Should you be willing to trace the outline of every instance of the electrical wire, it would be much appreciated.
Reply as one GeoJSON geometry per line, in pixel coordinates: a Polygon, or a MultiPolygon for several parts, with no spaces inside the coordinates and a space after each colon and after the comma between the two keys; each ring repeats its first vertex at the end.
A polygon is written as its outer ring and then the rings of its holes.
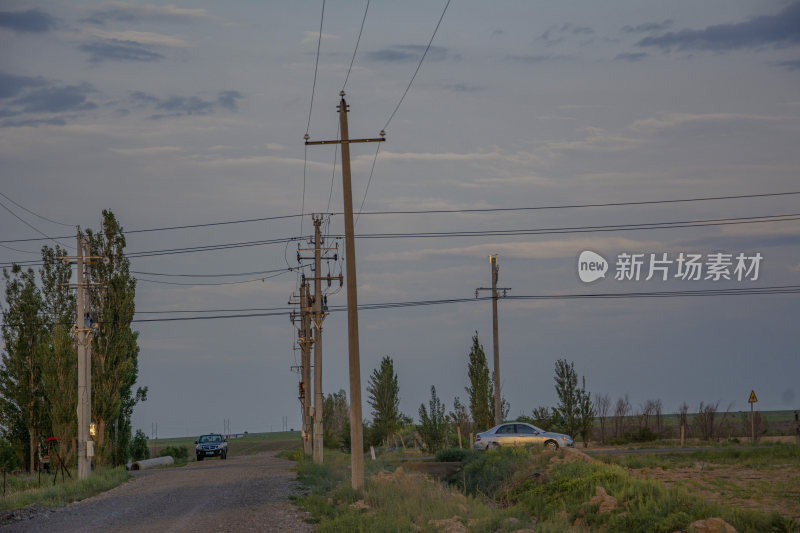
{"type": "MultiPolygon", "coordinates": [[[[364,211],[359,214],[363,216],[386,215],[448,214],[486,213],[568,209],[587,208],[619,207],[628,206],[702,202],[706,201],[729,200],[800,195],[800,191],[787,191],[785,192],[767,193],[674,199],[578,204],[569,204],[502,208],[476,208],[454,209],[364,211]]],[[[186,225],[124,230],[124,234],[173,230],[178,229],[197,228],[273,220],[302,217],[302,213],[269,217],[251,218],[186,225]]],[[[0,243],[31,242],[46,240],[51,240],[51,237],[35,238],[13,239],[0,240],[0,243]]],[[[52,237],[58,239],[65,239],[74,238],[74,235],[52,237]]],[[[343,212],[330,212],[324,214],[338,216],[343,212]]]]}
{"type": "Polygon", "coordinates": [[[5,203],[0,202],[0,207],[2,207],[20,221],[27,226],[46,238],[46,239],[50,240],[58,245],[61,245],[69,248],[69,246],[59,241],[43,232],[19,216],[12,210],[4,204],[5,203]]]}
{"type": "Polygon", "coordinates": [[[22,209],[30,214],[35,216],[43,220],[56,224],[69,227],[75,227],[75,224],[69,224],[61,222],[48,218],[33,211],[21,205],[1,192],[0,191],[0,196],[1,196],[19,208],[22,209]]]}
{"type": "MultiPolygon", "coordinates": [[[[307,140],[310,130],[310,126],[313,108],[317,78],[321,44],[323,26],[325,9],[325,0],[323,0],[321,13],[319,30],[314,72],[307,124],[305,135],[307,140]]],[[[307,174],[307,145],[304,145],[303,187],[302,192],[301,208],[300,233],[303,233],[303,221],[307,174]]]]}
{"type": "Polygon", "coordinates": [[[258,271],[235,273],[213,274],[174,274],[166,273],[146,272],[133,270],[129,271],[134,274],[154,276],[173,277],[230,277],[247,276],[263,274],[269,274],[277,272],[284,272],[294,270],[301,267],[292,267],[287,264],[288,268],[284,268],[262,271],[258,271]]]}
{"type": "Polygon", "coordinates": [[[353,54],[347,72],[343,85],[341,90],[344,91],[348,82],[350,75],[357,53],[364,27],[366,18],[370,3],[370,0],[367,0],[358,35],[353,54]]]}
{"type": "Polygon", "coordinates": [[[362,201],[357,214],[354,223],[354,227],[358,221],[364,206],[365,202],[372,179],[378,155],[380,149],[381,143],[376,143],[377,145],[375,155],[373,159],[369,176],[362,199],[362,201]]]}
{"type": "Polygon", "coordinates": [[[450,4],[450,0],[447,0],[446,4],[438,21],[429,41],[423,54],[406,88],[397,104],[383,128],[383,130],[386,130],[403,102],[414,81],[415,78],[420,69],[423,62],[429,50],[443,19],[446,12],[450,4]]]}
{"type": "Polygon", "coordinates": [[[237,281],[208,283],[199,283],[195,282],[191,283],[179,282],[174,282],[158,280],[154,280],[143,278],[136,278],[138,283],[138,281],[166,285],[189,286],[214,286],[233,285],[257,282],[263,282],[267,279],[271,279],[291,271],[294,269],[286,269],[282,271],[271,275],[253,279],[237,281]]]}
{"type": "MultiPolygon", "coordinates": [[[[800,294],[800,285],[784,285],[782,286],[767,286],[744,288],[687,290],[677,291],[656,291],[605,293],[590,293],[510,296],[500,297],[505,300],[564,300],[587,299],[620,299],[698,297],[741,296],[795,294],[800,294]]],[[[493,299],[490,295],[476,298],[453,298],[433,300],[394,302],[382,302],[359,305],[358,310],[375,310],[419,307],[489,301],[493,299]]],[[[204,316],[172,317],[148,319],[133,319],[132,322],[161,322],[260,317],[279,316],[286,316],[291,310],[274,311],[269,307],[267,312],[261,312],[257,309],[218,310],[224,312],[237,312],[238,314],[204,316]]],[[[347,311],[347,306],[329,306],[328,313],[347,311]]],[[[17,323],[5,323],[0,326],[18,326],[23,324],[17,323]]],[[[162,311],[137,311],[137,313],[153,313],[162,311]]],[[[53,325],[71,325],[71,323],[55,324],[53,325]]],[[[212,311],[194,310],[199,313],[212,311]]]]}

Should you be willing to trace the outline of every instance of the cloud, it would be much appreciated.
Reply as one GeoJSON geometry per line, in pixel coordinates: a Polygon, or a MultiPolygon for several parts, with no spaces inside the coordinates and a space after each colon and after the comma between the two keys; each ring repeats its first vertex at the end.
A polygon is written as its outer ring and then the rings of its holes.
{"type": "Polygon", "coordinates": [[[636,44],[642,47],[656,47],[668,52],[674,48],[680,50],[702,50],[723,51],[772,45],[777,47],[800,43],[800,2],[794,2],[775,15],[764,15],[751,18],[744,22],[709,26],[701,30],[686,29],[657,36],[646,37],[636,44]]]}
{"type": "Polygon", "coordinates": [[[80,85],[58,86],[43,87],[31,90],[11,103],[22,108],[21,112],[34,113],[53,113],[83,111],[98,108],[97,104],[88,100],[88,95],[95,91],[88,83],[80,85]]]}
{"type": "Polygon", "coordinates": [[[48,14],[37,9],[30,9],[25,11],[0,11],[0,28],[8,28],[14,31],[22,33],[43,33],[55,28],[57,19],[48,14]]]}
{"type": "Polygon", "coordinates": [[[634,131],[645,132],[656,132],[670,130],[685,130],[707,125],[718,126],[728,128],[737,123],[746,129],[761,125],[779,126],[784,125],[791,127],[798,122],[798,117],[727,113],[694,114],[682,113],[661,113],[653,117],[635,121],[628,127],[634,131]]]}
{"type": "Polygon", "coordinates": [[[82,51],[90,55],[90,62],[97,63],[109,60],[114,61],[130,61],[151,62],[163,60],[165,56],[159,53],[149,49],[140,43],[133,41],[124,41],[116,39],[109,39],[111,40],[98,41],[90,43],[84,43],[77,48],[82,51]]]}
{"type": "Polygon", "coordinates": [[[490,243],[462,247],[422,249],[366,255],[365,259],[372,261],[418,261],[434,257],[471,258],[497,253],[503,257],[517,259],[548,259],[573,258],[577,261],[578,254],[584,250],[610,251],[625,250],[666,250],[665,243],[658,241],[641,241],[620,237],[612,237],[606,238],[584,238],[549,240],[534,242],[490,243]]]}
{"type": "Polygon", "coordinates": [[[11,75],[6,73],[0,72],[0,99],[14,97],[28,87],[34,87],[46,84],[45,80],[38,78],[11,75]]]}
{"type": "Polygon", "coordinates": [[[463,93],[476,92],[483,90],[482,88],[462,82],[446,84],[443,87],[443,88],[450,91],[463,93]]]}
{"type": "Polygon", "coordinates": [[[61,118],[50,118],[48,119],[12,119],[6,120],[0,123],[0,127],[6,128],[7,127],[36,127],[42,125],[62,126],[66,125],[66,121],[61,118]]]}
{"type": "Polygon", "coordinates": [[[323,33],[318,32],[320,31],[303,31],[303,39],[301,40],[301,44],[317,43],[320,39],[325,40],[338,39],[339,36],[331,34],[323,33]]]}
{"type": "Polygon", "coordinates": [[[199,8],[192,9],[188,8],[182,8],[172,5],[161,6],[150,4],[139,5],[123,2],[109,2],[98,7],[92,8],[90,15],[84,21],[100,25],[110,22],[123,22],[130,23],[146,21],[161,21],[165,20],[180,21],[190,21],[208,17],[206,10],[199,8]]]}
{"type": "Polygon", "coordinates": [[[584,37],[596,34],[593,28],[586,26],[574,26],[568,23],[566,23],[559,26],[557,25],[551,26],[535,40],[543,42],[547,46],[553,46],[566,40],[571,35],[584,37]]]}
{"type": "MultiPolygon", "coordinates": [[[[371,61],[394,62],[418,62],[427,47],[423,45],[397,45],[392,47],[366,53],[366,59],[371,61]]],[[[448,54],[448,48],[437,46],[431,46],[426,56],[426,61],[439,61],[447,59],[460,59],[460,56],[452,56],[448,54]]]]}
{"type": "Polygon", "coordinates": [[[149,107],[165,112],[152,115],[148,118],[154,119],[171,118],[192,115],[208,115],[220,108],[233,112],[238,111],[238,101],[244,97],[239,91],[231,90],[219,91],[215,100],[205,99],[198,96],[186,96],[172,95],[163,99],[142,91],[131,91],[130,96],[130,103],[136,108],[149,107]]]}
{"type": "Polygon", "coordinates": [[[188,47],[189,43],[182,39],[168,35],[161,34],[153,32],[131,31],[109,31],[97,28],[90,28],[76,33],[76,38],[85,41],[92,40],[134,42],[141,45],[150,45],[176,47],[188,47]]]}
{"type": "Polygon", "coordinates": [[[646,58],[649,54],[641,52],[637,53],[621,53],[617,55],[614,59],[614,61],[618,61],[637,62],[642,60],[646,58]]]}
{"type": "Polygon", "coordinates": [[[661,22],[647,22],[634,26],[626,25],[620,30],[624,33],[648,33],[664,31],[673,26],[674,20],[668,19],[661,22]]]}
{"type": "Polygon", "coordinates": [[[569,56],[565,55],[543,54],[541,55],[510,55],[505,58],[519,63],[532,64],[537,64],[561,61],[572,58],[569,56]]]}
{"type": "Polygon", "coordinates": [[[778,67],[783,68],[790,71],[800,70],[800,60],[787,60],[785,61],[780,61],[772,62],[771,64],[778,67]]]}

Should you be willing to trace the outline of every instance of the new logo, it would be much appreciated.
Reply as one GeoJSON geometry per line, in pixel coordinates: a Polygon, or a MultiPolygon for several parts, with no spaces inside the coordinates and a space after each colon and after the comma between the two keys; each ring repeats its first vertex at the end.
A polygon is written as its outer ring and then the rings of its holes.
{"type": "Polygon", "coordinates": [[[605,278],[605,274],[608,269],[608,263],[601,255],[589,250],[581,252],[578,261],[578,275],[582,282],[589,283],[601,278],[605,278]]]}

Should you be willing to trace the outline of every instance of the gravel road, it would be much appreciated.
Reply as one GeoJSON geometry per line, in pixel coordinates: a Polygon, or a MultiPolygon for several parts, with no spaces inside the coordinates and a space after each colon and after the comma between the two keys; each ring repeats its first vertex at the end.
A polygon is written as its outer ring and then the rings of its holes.
{"type": "Polygon", "coordinates": [[[138,532],[147,533],[273,531],[310,532],[314,528],[302,520],[302,514],[288,502],[288,497],[299,490],[290,469],[293,463],[275,457],[274,451],[256,455],[231,457],[226,460],[209,459],[182,467],[133,472],[131,481],[98,496],[60,508],[38,512],[32,517],[1,527],[1,532],[138,532]]]}

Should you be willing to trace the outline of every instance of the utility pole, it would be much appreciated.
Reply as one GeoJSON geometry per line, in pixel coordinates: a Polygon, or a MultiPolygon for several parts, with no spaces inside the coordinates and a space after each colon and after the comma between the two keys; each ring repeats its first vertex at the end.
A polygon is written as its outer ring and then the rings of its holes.
{"type": "MultiPolygon", "coordinates": [[[[326,277],[321,275],[321,266],[322,252],[338,250],[338,244],[336,248],[322,248],[323,240],[321,233],[321,228],[323,221],[323,215],[312,215],[312,219],[315,230],[314,243],[314,249],[298,249],[298,263],[307,258],[301,257],[299,251],[314,251],[314,274],[313,278],[314,284],[314,295],[312,299],[313,312],[311,319],[315,327],[314,340],[314,389],[313,396],[314,400],[313,407],[313,459],[316,464],[323,464],[323,418],[322,363],[322,325],[327,315],[326,297],[322,293],[321,284],[322,280],[327,280],[329,287],[333,278],[329,273],[326,277]]],[[[343,281],[341,274],[338,278],[341,286],[343,281]]],[[[334,255],[334,260],[338,257],[334,255]]]]}
{"type": "Polygon", "coordinates": [[[301,348],[302,380],[303,386],[302,397],[303,411],[302,423],[303,425],[303,444],[304,454],[311,455],[312,451],[311,432],[311,419],[310,415],[311,407],[311,379],[310,356],[310,348],[313,341],[310,329],[310,316],[309,305],[308,284],[304,276],[303,278],[300,289],[301,326],[299,341],[301,348]]]}
{"type": "Polygon", "coordinates": [[[89,288],[95,285],[90,282],[89,273],[89,266],[93,260],[101,260],[106,264],[110,263],[109,258],[100,256],[90,256],[88,239],[83,234],[78,226],[76,246],[77,256],[62,256],[58,257],[66,264],[70,264],[71,260],[75,260],[77,282],[74,286],[76,290],[76,318],[72,330],[75,335],[77,348],[78,397],[77,401],[78,441],[78,479],[85,479],[91,474],[91,459],[94,455],[93,445],[94,427],[91,414],[91,340],[94,324],[93,316],[88,310],[90,304],[89,299],[89,288]]]}
{"type": "Polygon", "coordinates": [[[504,297],[511,288],[497,288],[499,268],[498,254],[488,256],[490,260],[491,274],[492,284],[491,288],[486,288],[480,287],[475,290],[475,296],[478,297],[479,291],[490,290],[492,294],[493,314],[493,340],[494,362],[493,384],[494,390],[494,420],[496,426],[502,423],[502,412],[500,382],[499,345],[498,320],[497,302],[498,298],[498,291],[502,289],[504,297]]]}
{"type": "Polygon", "coordinates": [[[349,139],[347,115],[348,107],[344,98],[345,92],[341,91],[339,109],[341,140],[310,142],[306,133],[305,145],[340,144],[341,151],[345,233],[345,250],[347,289],[350,392],[351,462],[352,488],[362,489],[364,482],[363,431],[361,413],[361,388],[358,325],[356,273],[354,237],[354,230],[349,143],[383,142],[385,133],[381,130],[381,138],[365,139],[349,139]]]}

